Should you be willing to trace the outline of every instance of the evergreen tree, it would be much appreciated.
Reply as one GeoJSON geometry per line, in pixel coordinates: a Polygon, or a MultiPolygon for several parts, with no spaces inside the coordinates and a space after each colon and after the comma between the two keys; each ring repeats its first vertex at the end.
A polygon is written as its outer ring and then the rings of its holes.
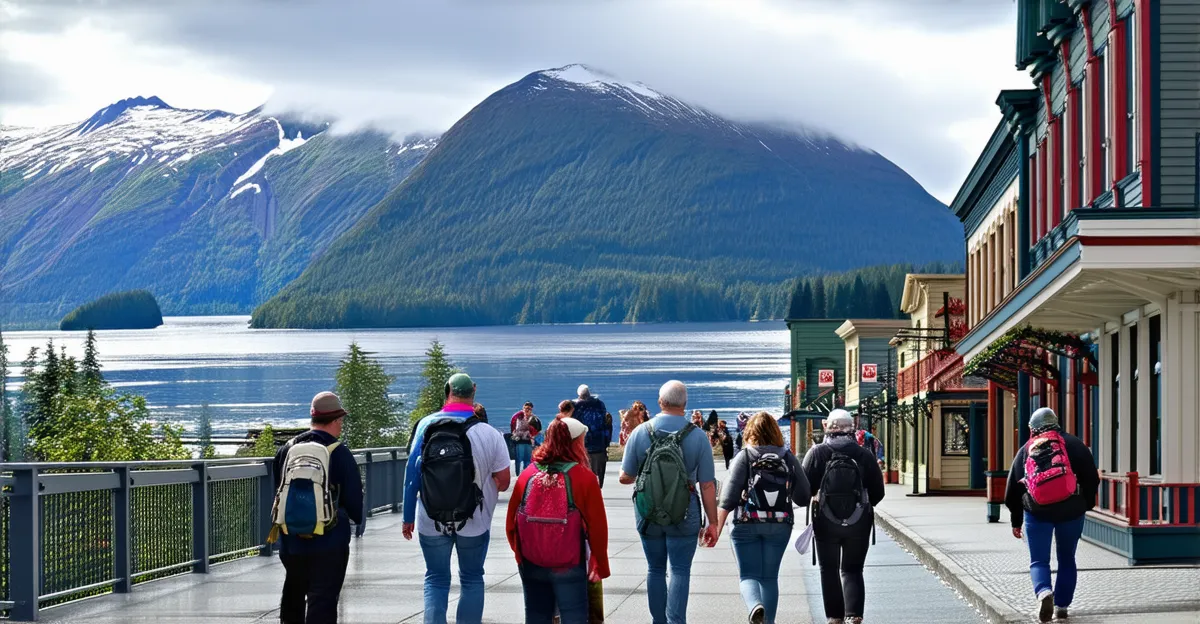
{"type": "Polygon", "coordinates": [[[201,406],[197,431],[197,440],[199,459],[210,459],[216,457],[215,448],[212,443],[212,434],[211,411],[209,404],[205,401],[201,406]]]}
{"type": "Polygon", "coordinates": [[[788,318],[799,319],[813,318],[813,295],[812,288],[806,280],[800,280],[793,292],[789,307],[788,318]]]}
{"type": "Polygon", "coordinates": [[[403,442],[403,438],[407,433],[401,425],[401,403],[389,396],[389,388],[395,379],[386,374],[382,366],[359,347],[356,342],[351,342],[347,356],[341,362],[335,376],[335,392],[340,398],[347,415],[343,424],[342,440],[351,448],[365,448],[403,442]]]}
{"type": "Polygon", "coordinates": [[[822,319],[829,318],[825,281],[823,277],[818,277],[813,287],[812,306],[812,318],[822,319]]]}
{"type": "Polygon", "coordinates": [[[881,318],[885,319],[896,318],[898,314],[898,310],[892,303],[891,298],[885,283],[880,282],[875,285],[873,292],[873,316],[876,318],[881,318]]]}
{"type": "Polygon", "coordinates": [[[873,304],[870,291],[867,287],[865,282],[860,274],[855,277],[852,288],[851,295],[854,311],[854,315],[858,317],[869,318],[873,316],[872,312],[873,304]]]}
{"type": "Polygon", "coordinates": [[[417,403],[410,417],[411,421],[415,422],[426,415],[439,411],[445,403],[445,385],[450,376],[460,371],[450,362],[445,353],[443,345],[435,338],[425,354],[426,358],[422,372],[423,384],[419,392],[417,403]]]}
{"type": "Polygon", "coordinates": [[[96,336],[94,330],[89,329],[85,340],[84,351],[84,356],[81,362],[81,369],[85,391],[91,393],[97,392],[104,382],[98,357],[98,352],[96,342],[96,336]]]}

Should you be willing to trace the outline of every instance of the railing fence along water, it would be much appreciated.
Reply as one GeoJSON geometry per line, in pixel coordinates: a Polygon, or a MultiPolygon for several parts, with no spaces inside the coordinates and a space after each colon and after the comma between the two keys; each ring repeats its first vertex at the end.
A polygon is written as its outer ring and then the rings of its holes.
{"type": "MultiPolygon", "coordinates": [[[[270,515],[275,492],[272,458],[86,463],[0,463],[0,608],[11,620],[34,621],[42,608],[110,592],[127,593],[138,583],[189,572],[206,573],[211,565],[249,556],[270,556],[273,549],[266,541],[271,525],[270,515]]],[[[403,447],[354,450],[363,480],[367,515],[384,511],[399,512],[407,454],[403,447]]],[[[356,528],[361,536],[365,525],[356,528]]]]}

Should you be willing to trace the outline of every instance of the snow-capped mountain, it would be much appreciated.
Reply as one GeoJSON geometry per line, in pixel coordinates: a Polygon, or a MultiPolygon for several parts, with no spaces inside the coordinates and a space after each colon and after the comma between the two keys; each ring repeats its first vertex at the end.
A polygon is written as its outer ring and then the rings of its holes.
{"type": "Polygon", "coordinates": [[[0,319],[48,319],[95,296],[127,287],[152,289],[167,313],[246,311],[287,283],[396,185],[437,145],[437,137],[414,137],[401,141],[370,131],[337,136],[326,133],[329,123],[308,121],[288,115],[268,116],[257,110],[245,114],[173,108],[158,97],[134,97],[109,105],[82,122],[41,129],[0,127],[0,319]]]}

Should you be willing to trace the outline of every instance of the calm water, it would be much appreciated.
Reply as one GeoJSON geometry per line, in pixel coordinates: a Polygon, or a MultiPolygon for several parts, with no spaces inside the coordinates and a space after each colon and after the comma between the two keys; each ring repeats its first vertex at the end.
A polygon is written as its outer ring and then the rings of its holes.
{"type": "MultiPolygon", "coordinates": [[[[154,330],[97,332],[105,376],[115,387],[144,395],[159,418],[181,423],[191,431],[202,403],[210,403],[215,435],[243,437],[247,428],[265,423],[299,427],[307,422],[308,401],[319,391],[332,389],[334,370],[352,340],[374,354],[396,380],[391,390],[410,406],[415,402],[423,354],[432,339],[442,340],[452,361],[469,372],[479,385],[477,400],[487,406],[492,423],[503,422],[527,400],[533,401],[538,415],[552,415],[559,400],[573,397],[579,383],[588,383],[614,413],[638,399],[653,407],[659,386],[671,377],[683,380],[690,388],[690,406],[733,416],[739,409],[778,408],[788,375],[788,335],[783,323],[732,323],[640,325],[574,325],[391,330],[248,330],[248,317],[168,317],[165,325],[154,330]]],[[[83,334],[53,331],[5,332],[14,368],[18,368],[31,346],[44,346],[49,338],[66,345],[69,353],[81,356],[83,334]]],[[[19,388],[19,376],[9,388],[19,388]]]]}

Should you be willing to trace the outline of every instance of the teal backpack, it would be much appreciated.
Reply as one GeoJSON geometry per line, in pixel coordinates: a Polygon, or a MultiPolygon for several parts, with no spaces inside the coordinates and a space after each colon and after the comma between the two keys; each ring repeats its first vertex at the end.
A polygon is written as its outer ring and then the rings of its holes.
{"type": "Polygon", "coordinates": [[[680,430],[670,434],[658,435],[652,424],[647,423],[651,446],[637,476],[633,499],[638,513],[648,522],[663,526],[677,525],[683,521],[687,513],[693,488],[689,472],[685,465],[682,443],[685,438],[696,426],[690,422],[680,430]]]}

